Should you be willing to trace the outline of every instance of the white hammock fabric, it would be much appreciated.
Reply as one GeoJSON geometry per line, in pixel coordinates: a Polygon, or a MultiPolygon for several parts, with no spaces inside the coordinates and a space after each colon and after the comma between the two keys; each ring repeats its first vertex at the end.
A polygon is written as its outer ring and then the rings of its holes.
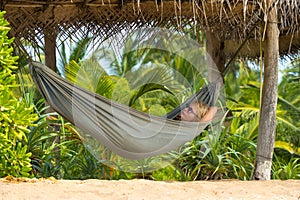
{"type": "Polygon", "coordinates": [[[54,110],[71,123],[77,127],[83,132],[88,134],[105,146],[122,157],[129,159],[141,159],[158,155],[168,152],[177,148],[189,141],[190,141],[201,132],[210,122],[202,123],[173,120],[186,105],[197,99],[205,100],[210,105],[214,104],[218,95],[218,91],[219,84],[211,84],[207,87],[191,97],[185,102],[164,117],[160,117],[147,114],[118,103],[79,87],[62,78],[53,71],[41,63],[37,62],[30,63],[31,74],[38,89],[47,102],[54,110]]]}

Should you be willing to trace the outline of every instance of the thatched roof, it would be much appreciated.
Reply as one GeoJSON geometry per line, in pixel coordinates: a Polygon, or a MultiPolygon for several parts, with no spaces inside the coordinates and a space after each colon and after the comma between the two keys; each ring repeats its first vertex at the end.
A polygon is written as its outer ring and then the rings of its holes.
{"type": "MultiPolygon", "coordinates": [[[[90,33],[100,36],[109,37],[110,35],[123,29],[131,30],[137,27],[144,26],[158,26],[175,27],[179,30],[189,24],[193,29],[212,30],[219,39],[224,42],[225,51],[228,56],[232,56],[236,51],[241,43],[248,37],[248,41],[244,47],[238,54],[242,56],[254,57],[258,55],[259,39],[264,34],[260,34],[260,26],[264,30],[265,26],[266,14],[268,11],[261,0],[157,0],[134,0],[130,1],[124,0],[1,0],[0,4],[0,8],[7,12],[6,17],[10,23],[12,28],[11,34],[18,39],[22,37],[32,41],[36,41],[42,39],[44,33],[57,35],[63,38],[68,38],[69,34],[80,30],[85,34],[90,33]]],[[[296,53],[300,46],[300,0],[278,0],[273,4],[277,9],[279,18],[278,21],[278,26],[280,30],[280,54],[296,53]]]]}

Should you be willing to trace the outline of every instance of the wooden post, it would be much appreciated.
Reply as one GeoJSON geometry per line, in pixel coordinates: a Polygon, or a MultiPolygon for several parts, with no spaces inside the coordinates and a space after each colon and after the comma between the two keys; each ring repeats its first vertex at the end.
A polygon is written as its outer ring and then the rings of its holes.
{"type": "Polygon", "coordinates": [[[270,10],[267,13],[267,22],[265,43],[264,50],[264,78],[262,94],[262,102],[260,110],[260,115],[258,135],[256,161],[254,175],[253,179],[260,180],[270,180],[271,176],[271,168],[273,155],[276,130],[276,110],[278,94],[278,69],[279,47],[279,32],[277,22],[277,15],[276,6],[273,6],[273,0],[267,0],[267,10],[270,10]]]}
{"type": "MultiPolygon", "coordinates": [[[[56,40],[57,34],[48,28],[43,30],[44,32],[44,40],[45,44],[44,48],[45,56],[45,65],[54,71],[57,72],[56,61],[56,40]]],[[[61,150],[59,146],[59,144],[56,148],[55,146],[56,156],[56,165],[59,166],[60,164],[60,158],[61,150]]],[[[48,128],[50,132],[54,132],[52,131],[59,132],[60,130],[60,126],[56,124],[50,124],[49,128],[48,128]]],[[[59,135],[55,137],[54,141],[55,143],[60,144],[60,137],[59,135]]],[[[54,110],[50,107],[45,111],[49,113],[54,112],[54,110]]],[[[58,172],[58,176],[60,176],[60,172],[58,172]]],[[[47,102],[46,105],[48,105],[47,102]]]]}
{"type": "Polygon", "coordinates": [[[214,33],[208,30],[207,32],[206,30],[206,49],[207,57],[206,55],[207,60],[208,70],[208,77],[210,82],[217,81],[223,83],[224,83],[224,77],[222,77],[221,73],[223,72],[225,65],[224,43],[224,42],[219,40],[215,35],[214,33]]]}
{"type": "Polygon", "coordinates": [[[57,34],[55,33],[52,32],[54,31],[47,29],[45,29],[44,32],[44,40],[45,44],[44,48],[45,54],[45,65],[47,66],[56,72],[57,72],[56,61],[56,40],[57,34]]]}

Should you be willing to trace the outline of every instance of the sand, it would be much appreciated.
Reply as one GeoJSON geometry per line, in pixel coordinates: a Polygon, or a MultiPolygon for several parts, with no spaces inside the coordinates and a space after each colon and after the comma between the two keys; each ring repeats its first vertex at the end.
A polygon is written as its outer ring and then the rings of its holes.
{"type": "Polygon", "coordinates": [[[109,180],[66,180],[44,179],[18,179],[0,179],[0,200],[65,200],[116,200],[143,200],[173,200],[180,199],[184,200],[197,199],[207,199],[211,200],[216,199],[255,199],[274,200],[279,199],[283,200],[287,199],[296,200],[300,200],[300,180],[293,180],[249,181],[229,180],[209,181],[194,181],[188,182],[166,181],[154,181],[141,179],[108,181],[109,180]]]}

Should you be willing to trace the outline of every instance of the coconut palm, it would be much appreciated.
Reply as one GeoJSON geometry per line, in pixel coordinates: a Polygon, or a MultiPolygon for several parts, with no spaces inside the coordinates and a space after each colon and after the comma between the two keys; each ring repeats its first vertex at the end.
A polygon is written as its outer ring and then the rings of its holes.
{"type": "MultiPolygon", "coordinates": [[[[258,121],[260,98],[260,85],[257,79],[257,73],[252,70],[247,70],[249,75],[247,79],[246,76],[247,76],[246,72],[240,71],[239,75],[239,79],[242,79],[244,83],[240,85],[240,92],[235,94],[235,99],[228,97],[229,102],[228,105],[231,109],[236,117],[239,117],[239,121],[241,122],[242,126],[239,125],[236,130],[237,131],[247,130],[248,134],[248,138],[255,138],[256,133],[258,126],[258,121]],[[244,81],[247,80],[247,82],[244,81]]],[[[285,98],[281,97],[281,91],[279,91],[279,104],[276,113],[277,113],[276,117],[278,122],[278,126],[283,126],[286,128],[293,130],[299,130],[299,127],[295,124],[291,118],[287,117],[285,108],[288,104],[288,106],[296,108],[297,107],[292,105],[294,104],[285,98]]],[[[285,81],[283,78],[283,85],[285,81]]],[[[227,83],[231,82],[227,80],[227,83]]],[[[230,87],[230,85],[227,86],[230,87]]]]}
{"type": "Polygon", "coordinates": [[[291,125],[288,128],[279,123],[277,134],[277,138],[282,142],[276,146],[278,146],[293,154],[293,153],[300,154],[298,149],[300,146],[300,98],[299,93],[300,95],[300,90],[299,73],[300,75],[299,66],[299,57],[294,59],[288,68],[282,71],[283,74],[282,79],[279,85],[278,92],[279,90],[279,96],[278,100],[280,108],[285,111],[283,113],[285,120],[290,122],[291,125]]]}
{"type": "MultiPolygon", "coordinates": [[[[129,83],[120,85],[127,85],[133,91],[119,95],[115,94],[123,90],[113,89],[112,99],[120,97],[124,100],[124,96],[131,96],[127,103],[130,106],[134,106],[135,103],[142,103],[135,101],[146,93],[151,96],[143,99],[153,99],[153,95],[156,95],[156,99],[165,99],[175,94],[178,96],[172,104],[173,107],[178,105],[184,99],[183,96],[187,96],[202,86],[205,81],[201,75],[201,71],[194,66],[181,55],[162,49],[156,48],[143,48],[143,42],[136,38],[129,37],[121,50],[115,50],[114,48],[100,47],[95,51],[90,58],[77,65],[73,61],[67,68],[67,78],[74,82],[76,78],[76,82],[99,94],[102,92],[95,88],[97,87],[90,84],[97,84],[104,76],[116,84],[124,79],[129,83]],[[162,98],[157,97],[158,93],[167,96],[162,98]],[[79,67],[81,71],[79,72],[79,67]]],[[[189,52],[190,55],[194,53],[198,57],[202,57],[196,52],[189,52]]],[[[199,65],[204,64],[199,62],[199,65]]]]}
{"type": "Polygon", "coordinates": [[[65,75],[65,68],[68,64],[71,61],[80,62],[87,54],[89,45],[93,38],[86,36],[74,42],[74,41],[71,36],[68,45],[66,41],[62,42],[61,41],[61,46],[58,52],[60,56],[59,56],[57,68],[60,75],[64,77],[65,75]]]}

